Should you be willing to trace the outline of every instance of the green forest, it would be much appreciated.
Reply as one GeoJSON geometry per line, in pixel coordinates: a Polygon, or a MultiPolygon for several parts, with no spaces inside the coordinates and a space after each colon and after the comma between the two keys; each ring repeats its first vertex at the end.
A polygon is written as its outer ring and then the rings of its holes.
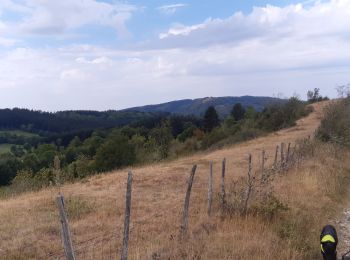
{"type": "MultiPolygon", "coordinates": [[[[253,107],[245,107],[238,103],[233,105],[229,116],[221,120],[215,108],[211,106],[207,109],[203,117],[187,116],[171,114],[132,113],[124,114],[122,119],[112,113],[96,112],[66,112],[55,115],[47,113],[24,110],[7,110],[12,121],[0,130],[0,183],[2,192],[18,192],[26,190],[34,190],[64,182],[77,180],[93,174],[104,172],[132,165],[140,165],[168,159],[172,159],[202,150],[215,149],[228,145],[258,137],[270,132],[294,125],[297,119],[307,115],[310,111],[308,103],[300,100],[295,96],[283,103],[272,104],[257,112],[253,107]],[[13,120],[11,113],[17,113],[18,120],[13,120]],[[42,123],[39,126],[35,120],[42,123]],[[20,130],[14,130],[18,125],[20,130]],[[30,114],[34,118],[27,118],[30,114]],[[41,122],[40,117],[46,119],[41,122]]],[[[5,117],[6,113],[2,109],[0,117],[5,117]]]]}

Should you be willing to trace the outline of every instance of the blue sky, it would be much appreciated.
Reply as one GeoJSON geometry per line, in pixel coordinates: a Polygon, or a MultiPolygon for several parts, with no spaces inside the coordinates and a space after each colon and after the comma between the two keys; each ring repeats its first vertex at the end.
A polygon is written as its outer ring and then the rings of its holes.
{"type": "MultiPolygon", "coordinates": [[[[290,4],[297,3],[297,1],[282,0],[278,1],[243,1],[245,0],[235,1],[220,0],[214,1],[186,1],[182,2],[166,1],[129,1],[99,0],[100,3],[117,4],[123,4],[135,8],[132,18],[125,21],[129,34],[127,35],[117,35],[113,26],[107,26],[96,23],[86,23],[72,30],[60,31],[58,35],[48,29],[47,31],[20,37],[22,42],[17,44],[17,46],[30,47],[38,48],[36,47],[57,46],[71,44],[94,44],[112,47],[118,47],[122,48],[131,44],[135,44],[157,38],[158,34],[170,27],[175,23],[188,24],[198,24],[209,18],[228,18],[236,12],[241,12],[248,15],[254,7],[270,5],[283,6],[290,4]],[[69,37],[69,34],[76,34],[69,37]]],[[[10,24],[23,21],[28,15],[24,12],[4,8],[1,16],[1,20],[10,24]]],[[[23,3],[23,6],[29,6],[25,1],[3,0],[15,3],[23,3]]],[[[41,2],[33,0],[33,2],[41,2]]]]}
{"type": "Polygon", "coordinates": [[[176,99],[215,96],[261,95],[289,97],[296,94],[304,98],[308,88],[321,87],[321,93],[336,97],[335,86],[350,83],[350,0],[308,1],[229,1],[225,0],[209,1],[190,0],[180,1],[63,0],[57,1],[35,0],[0,0],[0,75],[1,107],[25,107],[52,111],[67,109],[120,109],[132,106],[158,103],[176,99]]]}

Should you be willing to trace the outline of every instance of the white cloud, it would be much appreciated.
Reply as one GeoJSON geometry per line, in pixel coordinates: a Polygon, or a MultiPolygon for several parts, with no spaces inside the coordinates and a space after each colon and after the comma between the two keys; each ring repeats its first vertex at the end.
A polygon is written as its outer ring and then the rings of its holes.
{"type": "Polygon", "coordinates": [[[20,48],[0,53],[0,85],[2,101],[1,107],[29,107],[54,110],[63,109],[114,109],[184,98],[227,95],[270,95],[281,92],[288,96],[296,92],[304,96],[309,88],[320,87],[322,94],[335,95],[334,86],[350,82],[350,0],[333,0],[328,2],[316,2],[307,6],[301,5],[291,5],[283,8],[271,6],[256,8],[248,15],[237,13],[226,19],[207,19],[201,24],[173,26],[159,39],[147,48],[135,50],[119,50],[89,45],[74,45],[66,47],[40,49],[20,48]]]}
{"type": "Polygon", "coordinates": [[[164,39],[169,37],[171,35],[175,36],[180,35],[184,36],[188,35],[192,32],[200,29],[205,28],[205,24],[200,24],[189,26],[185,26],[181,24],[174,24],[168,31],[167,33],[161,33],[159,36],[160,39],[164,39]]]}
{"type": "Polygon", "coordinates": [[[14,45],[18,42],[18,40],[9,38],[6,38],[0,37],[0,46],[9,47],[13,46],[14,45]]]}
{"type": "Polygon", "coordinates": [[[162,13],[168,15],[172,15],[176,13],[180,8],[183,8],[188,6],[188,4],[178,3],[179,4],[175,4],[159,6],[157,9],[162,13]]]}
{"type": "Polygon", "coordinates": [[[5,3],[0,6],[0,13],[8,10],[16,12],[22,17],[19,21],[9,23],[11,26],[11,31],[17,31],[17,34],[24,33],[38,35],[60,35],[70,30],[78,29],[86,25],[97,25],[108,26],[114,28],[118,34],[123,36],[128,34],[125,23],[137,9],[135,6],[121,3],[113,3],[99,2],[95,0],[72,1],[72,0],[49,1],[39,0],[22,0],[18,1],[10,0],[1,0],[5,3]]]}
{"type": "Polygon", "coordinates": [[[265,7],[255,7],[250,15],[244,15],[239,12],[226,19],[208,19],[202,23],[188,26],[178,24],[172,27],[166,32],[160,34],[161,44],[170,47],[183,47],[206,46],[211,45],[241,42],[254,39],[276,41],[276,42],[288,39],[292,41],[316,39],[325,39],[330,37],[335,38],[348,37],[350,30],[350,0],[332,0],[328,2],[316,2],[312,5],[306,7],[301,4],[292,5],[284,7],[279,7],[268,5],[265,7]]]}

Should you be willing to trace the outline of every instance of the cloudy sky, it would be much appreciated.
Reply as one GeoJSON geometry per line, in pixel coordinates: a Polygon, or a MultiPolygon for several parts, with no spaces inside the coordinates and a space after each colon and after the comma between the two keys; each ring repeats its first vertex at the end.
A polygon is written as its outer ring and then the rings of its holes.
{"type": "Polygon", "coordinates": [[[273,0],[268,1],[258,0],[185,0],[180,2],[164,0],[131,0],[127,1],[107,0],[0,0],[0,107],[22,107],[53,111],[68,109],[120,109],[132,106],[159,103],[177,99],[216,96],[264,95],[273,96],[283,94],[286,98],[297,93],[304,99],[308,89],[321,88],[321,93],[332,97],[336,96],[335,86],[350,83],[350,0],[311,1],[273,0]]]}

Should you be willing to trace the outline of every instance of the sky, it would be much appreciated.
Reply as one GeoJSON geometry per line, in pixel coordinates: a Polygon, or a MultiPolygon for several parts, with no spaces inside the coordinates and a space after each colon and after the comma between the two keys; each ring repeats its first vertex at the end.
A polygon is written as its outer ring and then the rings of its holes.
{"type": "Polygon", "coordinates": [[[139,0],[122,1],[112,0],[0,0],[0,109],[17,107],[53,111],[73,109],[106,110],[161,103],[173,100],[214,96],[240,96],[244,95],[288,97],[296,95],[305,100],[307,89],[321,88],[321,94],[336,98],[336,86],[350,83],[350,0],[306,1],[281,0],[277,1],[249,0],[185,0],[181,1],[139,0]]]}

